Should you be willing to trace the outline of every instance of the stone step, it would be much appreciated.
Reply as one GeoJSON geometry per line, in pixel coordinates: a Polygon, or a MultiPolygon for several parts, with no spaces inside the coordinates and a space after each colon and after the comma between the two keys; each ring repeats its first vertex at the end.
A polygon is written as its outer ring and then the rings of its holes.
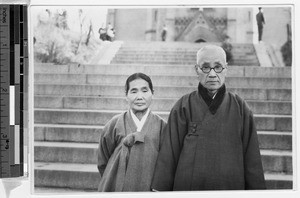
{"type": "Polygon", "coordinates": [[[170,53],[166,54],[160,53],[138,53],[140,52],[132,53],[128,53],[125,51],[120,50],[115,56],[114,58],[129,58],[127,59],[134,58],[161,58],[159,59],[166,58],[179,59],[194,60],[195,62],[196,58],[196,54],[193,53],[189,54],[179,54],[181,53],[176,54],[170,53]]]}
{"type": "MultiPolygon", "coordinates": [[[[128,107],[128,102],[126,101],[126,97],[89,97],[79,96],[75,97],[71,96],[58,96],[40,95],[36,95],[34,99],[34,108],[42,108],[79,109],[85,109],[122,110],[126,110],[128,107]]],[[[247,102],[253,113],[260,114],[273,114],[292,115],[292,101],[248,101],[247,102]]],[[[176,98],[160,98],[154,97],[150,108],[155,111],[170,111],[178,99],[176,98]]]]}
{"type": "MultiPolygon", "coordinates": [[[[221,45],[221,42],[210,42],[194,43],[182,41],[171,42],[153,41],[132,41],[128,42],[124,42],[122,46],[123,47],[143,47],[156,46],[174,48],[187,48],[189,49],[210,44],[217,45],[221,45]]],[[[234,48],[247,49],[253,49],[253,44],[247,43],[232,43],[232,44],[234,48]]]]}
{"type": "MultiPolygon", "coordinates": [[[[130,50],[132,49],[127,50],[123,48],[121,48],[115,56],[115,58],[128,58],[126,57],[133,58],[147,58],[151,57],[153,58],[157,57],[164,58],[178,58],[191,59],[196,60],[196,57],[197,49],[190,51],[185,51],[187,50],[182,51],[164,52],[166,51],[156,50],[152,51],[143,49],[144,50],[130,50]]],[[[249,52],[245,52],[235,49],[231,52],[234,53],[234,57],[239,57],[243,58],[256,57],[256,55],[254,51],[249,52]]]]}
{"type": "MultiPolygon", "coordinates": [[[[147,60],[153,58],[151,59],[165,60],[188,61],[188,62],[192,61],[195,63],[197,59],[196,58],[196,51],[190,52],[176,52],[168,53],[160,51],[128,51],[120,50],[113,58],[114,60],[118,59],[123,60],[137,59],[140,60],[144,59],[147,60]]],[[[257,57],[255,53],[256,52],[247,53],[235,51],[232,51],[232,58],[233,58],[237,60],[253,60],[256,64],[257,62],[257,57]]]]}
{"type": "Polygon", "coordinates": [[[272,190],[281,189],[292,189],[293,187],[293,176],[291,175],[282,174],[278,173],[274,173],[270,172],[272,173],[265,173],[265,175],[266,185],[267,189],[274,189],[272,190]]]}
{"type": "Polygon", "coordinates": [[[269,131],[258,131],[259,147],[265,149],[287,150],[292,150],[293,140],[293,136],[291,132],[287,132],[269,131]]]}
{"type": "MultiPolygon", "coordinates": [[[[63,84],[43,84],[35,83],[34,88],[34,95],[53,95],[76,96],[87,96],[85,97],[94,96],[100,97],[107,96],[125,96],[125,82],[123,86],[117,85],[113,85],[113,83],[105,85],[85,85],[63,84]]],[[[284,101],[292,101],[292,89],[273,89],[257,88],[253,89],[249,88],[248,89],[242,88],[227,88],[227,90],[231,92],[236,93],[241,97],[246,100],[261,100],[284,101]]],[[[176,87],[164,86],[158,86],[154,85],[154,96],[158,98],[176,98],[178,99],[184,95],[196,90],[196,87],[190,86],[180,86],[176,87]]]]}
{"type": "MultiPolygon", "coordinates": [[[[103,125],[115,115],[120,113],[123,111],[115,110],[90,110],[68,109],[49,109],[35,108],[34,115],[34,121],[36,124],[40,123],[41,124],[45,123],[50,124],[75,124],[84,125],[82,124],[91,125],[103,125]]],[[[256,123],[257,130],[270,131],[292,131],[292,115],[268,115],[254,114],[254,116],[256,123]]],[[[160,115],[163,119],[167,120],[169,112],[164,112],[152,111],[160,115]]]]}
{"type": "MultiPolygon", "coordinates": [[[[78,163],[93,164],[97,164],[97,155],[98,143],[87,143],[53,142],[44,142],[34,141],[34,161],[39,162],[48,162],[71,163],[78,163]]],[[[264,171],[275,172],[293,173],[292,164],[292,152],[288,151],[275,150],[266,150],[262,149],[261,151],[263,166],[264,171]]]]}
{"type": "MultiPolygon", "coordinates": [[[[59,65],[40,63],[35,63],[34,68],[34,73],[52,73],[56,74],[59,73],[82,74],[112,74],[116,75],[119,74],[125,75],[129,75],[136,72],[142,72],[146,73],[150,75],[166,75],[164,74],[173,75],[195,75],[194,62],[191,66],[173,65],[162,65],[140,64],[125,64],[95,65],[83,65],[77,64],[63,65],[59,65]]],[[[241,66],[229,66],[227,76],[246,77],[265,77],[286,78],[291,78],[291,67],[261,67],[255,66],[251,67],[241,66]]]]}
{"type": "MultiPolygon", "coordinates": [[[[146,58],[151,57],[170,58],[187,58],[187,59],[191,58],[194,60],[196,60],[197,49],[196,49],[189,51],[184,50],[180,51],[176,50],[177,51],[172,51],[152,50],[142,49],[140,50],[128,49],[121,48],[115,56],[116,57],[121,57],[125,58],[129,56],[129,57],[133,58],[134,57],[146,58]]],[[[235,49],[231,51],[235,57],[242,57],[247,58],[252,57],[256,57],[255,51],[250,51],[248,52],[244,51],[240,51],[235,49]]]]}
{"type": "MultiPolygon", "coordinates": [[[[179,56],[181,55],[177,55],[171,56],[173,55],[167,55],[145,54],[147,55],[141,54],[117,54],[113,59],[111,62],[112,64],[124,61],[129,61],[133,63],[139,63],[139,62],[144,60],[151,61],[156,60],[154,61],[172,62],[172,61],[188,63],[188,64],[193,65],[196,63],[196,58],[195,56],[185,55],[179,56]]],[[[235,65],[241,66],[247,64],[245,63],[249,63],[252,65],[250,66],[255,66],[259,65],[259,63],[256,55],[243,55],[233,54],[232,61],[237,64],[235,65]]],[[[230,66],[234,66],[231,63],[230,66]]]]}
{"type": "MultiPolygon", "coordinates": [[[[89,74],[35,74],[34,77],[35,83],[52,84],[98,84],[96,85],[105,84],[117,84],[124,85],[129,75],[121,75],[89,74]]],[[[242,88],[262,88],[260,87],[269,88],[275,88],[282,89],[291,88],[291,78],[283,78],[249,77],[234,77],[228,76],[225,81],[227,87],[242,88]]],[[[196,75],[175,75],[169,75],[151,75],[151,79],[154,86],[192,86],[197,87],[199,83],[196,75]]]]}
{"type": "MultiPolygon", "coordinates": [[[[136,58],[128,59],[130,58],[125,58],[123,59],[119,58],[115,58],[110,62],[113,64],[130,64],[134,63],[139,64],[151,64],[155,65],[159,64],[174,65],[194,65],[196,62],[196,60],[176,59],[163,59],[151,58],[139,58],[141,59],[136,58]]],[[[259,65],[257,58],[255,57],[249,58],[251,57],[246,57],[248,58],[234,58],[233,57],[234,65],[239,66],[255,66],[259,65]]]]}
{"type": "MultiPolygon", "coordinates": [[[[44,124],[35,124],[34,131],[34,141],[43,141],[66,142],[75,142],[94,143],[98,143],[100,135],[103,131],[104,126],[98,126],[76,125],[66,125],[44,124]]],[[[263,149],[291,150],[292,150],[292,132],[263,131],[258,131],[259,146],[263,149]]]]}
{"type": "MultiPolygon", "coordinates": [[[[83,74],[81,73],[90,74],[118,74],[129,75],[136,72],[144,72],[150,75],[166,75],[164,74],[172,75],[195,75],[194,62],[191,66],[171,65],[173,66],[158,64],[159,65],[143,64],[130,64],[122,65],[124,64],[94,65],[85,65],[77,64],[63,65],[59,65],[40,63],[35,63],[34,72],[37,73],[60,73],[83,74]]],[[[263,67],[255,66],[251,67],[241,66],[229,66],[227,76],[236,76],[243,77],[241,76],[250,77],[267,77],[284,78],[286,77],[291,78],[291,67],[263,67]]]]}
{"type": "Polygon", "coordinates": [[[57,163],[46,163],[34,162],[34,185],[37,187],[56,187],[74,189],[81,189],[85,191],[92,191],[90,190],[96,191],[98,187],[100,180],[100,175],[95,164],[79,164],[57,163]]]}
{"type": "Polygon", "coordinates": [[[98,143],[99,141],[100,135],[103,131],[104,126],[103,125],[99,126],[91,125],[93,126],[85,125],[71,125],[49,124],[35,124],[34,129],[34,140],[36,141],[69,142],[93,143],[98,143]]]}
{"type": "Polygon", "coordinates": [[[270,150],[262,149],[260,150],[262,158],[263,170],[266,172],[272,172],[285,173],[292,174],[293,172],[292,152],[291,151],[283,150],[270,150]]]}
{"type": "MultiPolygon", "coordinates": [[[[139,54],[126,55],[128,54],[119,54],[119,53],[114,57],[113,62],[124,61],[131,61],[135,62],[144,61],[152,61],[150,60],[169,62],[173,61],[178,62],[185,62],[191,64],[195,64],[196,62],[196,56],[189,56],[187,57],[186,55],[182,56],[178,56],[174,55],[174,56],[162,54],[163,55],[153,55],[155,54],[145,55],[141,53],[139,54]]],[[[248,56],[241,55],[237,55],[233,54],[233,59],[237,61],[247,61],[253,63],[257,63],[257,59],[256,55],[246,55],[248,56]]]]}
{"type": "Polygon", "coordinates": [[[193,47],[163,47],[155,45],[149,46],[150,45],[146,46],[124,46],[124,45],[120,47],[119,51],[124,52],[129,52],[127,53],[133,52],[140,53],[138,52],[161,53],[170,54],[183,53],[196,53],[201,47],[200,45],[193,47]]]}
{"type": "MultiPolygon", "coordinates": [[[[162,59],[162,60],[155,58],[146,58],[148,59],[142,58],[135,58],[129,59],[131,58],[124,59],[116,58],[111,61],[112,64],[151,64],[155,65],[156,64],[173,65],[181,65],[186,66],[195,65],[195,60],[182,60],[162,59]]],[[[259,63],[255,56],[254,58],[249,59],[249,57],[245,58],[243,58],[233,57],[229,65],[230,66],[240,66],[238,67],[244,66],[251,67],[259,65],[259,63]]]]}
{"type": "Polygon", "coordinates": [[[242,60],[238,60],[234,59],[233,58],[232,63],[229,64],[240,66],[244,66],[251,67],[258,64],[258,61],[250,60],[252,61],[242,60]]]}
{"type": "MultiPolygon", "coordinates": [[[[163,47],[155,45],[149,46],[124,46],[124,45],[120,47],[119,52],[122,53],[151,53],[170,54],[196,54],[198,50],[202,47],[201,45],[193,47],[163,47]]],[[[242,48],[233,46],[232,51],[240,54],[251,54],[255,53],[255,50],[253,44],[251,47],[247,48],[242,48]]]]}
{"type": "MultiPolygon", "coordinates": [[[[174,54],[183,55],[193,55],[195,56],[197,52],[201,47],[189,48],[162,48],[155,46],[151,46],[149,47],[121,47],[118,52],[118,54],[161,54],[166,55],[170,54],[170,55],[174,54]]],[[[253,48],[246,49],[242,49],[234,47],[232,48],[231,52],[235,54],[242,55],[255,55],[256,52],[253,46],[251,47],[253,48]]]]}
{"type": "Polygon", "coordinates": [[[96,143],[81,143],[59,142],[43,142],[35,141],[34,144],[34,161],[37,162],[51,162],[72,163],[95,164],[97,164],[97,152],[98,144],[96,143]]]}
{"type": "Polygon", "coordinates": [[[85,193],[87,194],[84,195],[90,196],[87,193],[93,192],[95,192],[95,190],[93,189],[76,189],[68,187],[51,187],[45,186],[39,187],[35,186],[34,189],[34,194],[60,194],[58,195],[65,194],[65,195],[72,194],[80,194],[85,193]]]}
{"type": "Polygon", "coordinates": [[[112,60],[111,63],[114,64],[116,63],[121,64],[129,64],[133,63],[142,64],[151,64],[155,65],[159,64],[174,65],[192,65],[196,63],[193,62],[189,62],[183,61],[179,62],[173,61],[161,61],[151,60],[147,61],[143,60],[139,61],[133,60],[121,60],[123,61],[116,60],[112,60]]]}
{"type": "MultiPolygon", "coordinates": [[[[151,64],[155,65],[159,64],[174,65],[194,65],[196,61],[190,60],[191,61],[185,60],[159,60],[153,59],[155,60],[147,59],[124,59],[122,60],[118,59],[114,59],[110,62],[113,64],[134,64],[132,63],[141,64],[151,64]]],[[[256,60],[246,60],[234,59],[234,65],[245,66],[254,66],[258,65],[258,61],[256,60]]]]}
{"type": "MultiPolygon", "coordinates": [[[[34,183],[35,187],[58,188],[56,187],[65,188],[68,190],[73,189],[82,190],[83,192],[90,191],[97,191],[98,186],[100,179],[100,175],[95,164],[77,164],[55,163],[51,163],[35,162],[34,166],[34,183]]],[[[269,189],[292,189],[292,175],[281,174],[275,173],[266,173],[265,176],[267,187],[269,189]]]]}

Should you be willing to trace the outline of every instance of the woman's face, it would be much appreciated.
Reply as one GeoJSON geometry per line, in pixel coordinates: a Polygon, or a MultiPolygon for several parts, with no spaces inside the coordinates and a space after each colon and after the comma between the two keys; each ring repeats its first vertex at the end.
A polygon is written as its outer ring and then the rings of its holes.
{"type": "Polygon", "coordinates": [[[134,113],[139,112],[143,112],[148,109],[148,108],[150,105],[151,104],[153,95],[149,86],[148,82],[142,79],[135,79],[129,83],[129,89],[127,95],[127,100],[130,108],[134,113]]]}

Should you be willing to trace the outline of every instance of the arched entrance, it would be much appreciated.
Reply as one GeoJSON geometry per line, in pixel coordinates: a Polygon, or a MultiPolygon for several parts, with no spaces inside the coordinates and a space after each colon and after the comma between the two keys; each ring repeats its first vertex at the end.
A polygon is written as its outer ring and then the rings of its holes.
{"type": "Polygon", "coordinates": [[[202,43],[207,41],[201,38],[197,40],[196,39],[195,43],[202,43]]]}

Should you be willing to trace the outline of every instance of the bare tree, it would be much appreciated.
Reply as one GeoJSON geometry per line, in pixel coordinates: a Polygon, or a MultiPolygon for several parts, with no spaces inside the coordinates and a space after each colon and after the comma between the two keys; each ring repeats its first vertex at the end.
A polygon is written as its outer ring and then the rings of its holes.
{"type": "Polygon", "coordinates": [[[83,18],[82,14],[83,16],[83,10],[81,9],[79,9],[79,18],[80,32],[79,41],[77,47],[75,51],[75,54],[79,54],[78,53],[80,49],[83,35],[83,26],[85,19],[85,15],[83,18]]]}
{"type": "Polygon", "coordinates": [[[86,40],[85,45],[88,46],[91,36],[93,32],[93,30],[92,21],[90,20],[89,30],[87,36],[86,40]]]}

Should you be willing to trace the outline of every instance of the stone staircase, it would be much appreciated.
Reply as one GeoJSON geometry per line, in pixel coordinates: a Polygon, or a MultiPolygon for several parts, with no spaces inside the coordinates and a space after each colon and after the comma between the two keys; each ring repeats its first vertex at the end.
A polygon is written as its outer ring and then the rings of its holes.
{"type": "MultiPolygon", "coordinates": [[[[110,64],[80,65],[73,64],[69,65],[35,64],[35,94],[34,103],[35,107],[34,154],[34,180],[36,189],[63,189],[78,191],[96,191],[100,178],[96,165],[97,161],[96,154],[99,136],[105,123],[115,115],[127,109],[124,90],[125,81],[128,76],[135,72],[143,72],[151,76],[155,91],[154,99],[151,109],[167,120],[168,112],[179,97],[196,89],[198,82],[194,71],[195,53],[202,44],[172,43],[131,43],[124,43],[110,64]]],[[[257,126],[260,146],[267,185],[269,189],[292,189],[292,113],[291,68],[268,68],[253,66],[240,66],[230,66],[226,80],[227,87],[231,92],[236,92],[247,101],[253,111],[257,126]]],[[[240,55],[248,53],[247,51],[239,50],[240,55]]]]}
{"type": "MultiPolygon", "coordinates": [[[[161,64],[184,65],[194,65],[196,61],[196,56],[195,51],[199,50],[199,46],[205,45],[206,43],[201,44],[197,44],[181,42],[166,43],[162,42],[134,42],[130,43],[126,43],[126,45],[121,48],[112,61],[112,63],[127,64],[135,63],[146,64],[161,64]],[[155,48],[159,47],[161,49],[160,51],[150,50],[154,47],[155,48]],[[139,52],[137,54],[137,47],[139,52]]],[[[258,59],[256,55],[254,46],[251,44],[244,44],[232,43],[233,49],[232,48],[233,59],[233,64],[241,66],[260,66],[258,59]]],[[[221,45],[221,43],[213,43],[216,45],[221,45]]]]}

